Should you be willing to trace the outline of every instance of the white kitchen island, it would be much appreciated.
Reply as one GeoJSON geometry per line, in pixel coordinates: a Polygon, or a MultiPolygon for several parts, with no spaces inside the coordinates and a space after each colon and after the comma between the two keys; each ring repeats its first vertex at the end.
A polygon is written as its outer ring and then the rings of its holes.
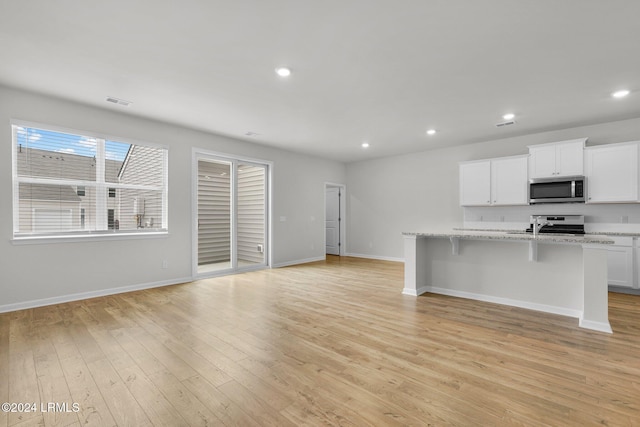
{"type": "Polygon", "coordinates": [[[403,294],[415,296],[428,292],[436,293],[503,304],[578,318],[580,327],[609,333],[613,332],[608,320],[607,246],[615,242],[605,236],[540,235],[535,238],[529,234],[498,231],[447,230],[442,232],[404,233],[405,273],[403,294]]]}

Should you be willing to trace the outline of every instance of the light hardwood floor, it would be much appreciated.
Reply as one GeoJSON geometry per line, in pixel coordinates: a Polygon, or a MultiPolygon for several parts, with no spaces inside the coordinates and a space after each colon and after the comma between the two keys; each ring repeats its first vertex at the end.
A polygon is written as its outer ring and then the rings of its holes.
{"type": "Polygon", "coordinates": [[[67,425],[125,426],[168,425],[288,426],[313,425],[448,425],[471,426],[510,425],[543,426],[640,425],[640,297],[610,293],[610,317],[614,335],[581,330],[574,319],[504,306],[430,294],[416,298],[401,295],[403,270],[401,263],[332,257],[328,261],[198,281],[193,283],[0,314],[0,402],[67,403],[71,412],[14,413],[0,412],[0,426],[67,425]],[[74,412],[71,403],[79,403],[79,412],[74,412]]]}

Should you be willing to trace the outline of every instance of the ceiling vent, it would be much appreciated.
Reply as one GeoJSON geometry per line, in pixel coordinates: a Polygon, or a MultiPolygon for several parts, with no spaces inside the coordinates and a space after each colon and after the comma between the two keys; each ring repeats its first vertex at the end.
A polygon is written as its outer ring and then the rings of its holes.
{"type": "Polygon", "coordinates": [[[120,99],[113,97],[107,97],[106,100],[108,102],[124,106],[128,106],[133,102],[120,99]]]}
{"type": "Polygon", "coordinates": [[[508,121],[507,121],[499,123],[496,124],[496,127],[501,127],[508,126],[516,124],[516,121],[512,120],[508,121]]]}

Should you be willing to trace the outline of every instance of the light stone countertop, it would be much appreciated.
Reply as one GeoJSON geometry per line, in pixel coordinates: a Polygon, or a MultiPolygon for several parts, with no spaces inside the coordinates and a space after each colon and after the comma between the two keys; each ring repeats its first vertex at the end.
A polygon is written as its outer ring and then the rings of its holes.
{"type": "Polygon", "coordinates": [[[640,237],[640,233],[636,232],[627,232],[607,231],[590,231],[589,234],[592,235],[600,235],[611,236],[632,237],[640,237]]]}
{"type": "Polygon", "coordinates": [[[406,236],[429,237],[438,237],[468,239],[502,240],[515,241],[535,241],[539,243],[557,243],[580,244],[597,244],[610,245],[616,243],[612,240],[603,235],[599,236],[591,234],[578,236],[566,234],[550,234],[552,233],[541,234],[535,237],[530,233],[527,233],[521,230],[489,230],[455,229],[425,232],[403,232],[402,234],[406,236]]]}
{"type": "MultiPolygon", "coordinates": [[[[625,237],[640,237],[640,232],[616,231],[593,231],[593,230],[586,233],[588,235],[608,236],[625,237]]],[[[453,230],[460,231],[477,231],[500,232],[515,233],[522,232],[522,229],[506,229],[474,228],[454,227],[453,230]]]]}

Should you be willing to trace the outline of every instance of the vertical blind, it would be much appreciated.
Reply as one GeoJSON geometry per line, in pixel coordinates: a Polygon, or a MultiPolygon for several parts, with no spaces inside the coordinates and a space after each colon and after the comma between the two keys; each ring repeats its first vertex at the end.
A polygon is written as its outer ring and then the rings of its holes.
{"type": "Polygon", "coordinates": [[[139,232],[167,230],[166,210],[167,202],[167,149],[113,141],[88,135],[75,134],[13,124],[14,157],[13,168],[14,198],[14,237],[49,235],[69,235],[108,232],[139,232]]]}

